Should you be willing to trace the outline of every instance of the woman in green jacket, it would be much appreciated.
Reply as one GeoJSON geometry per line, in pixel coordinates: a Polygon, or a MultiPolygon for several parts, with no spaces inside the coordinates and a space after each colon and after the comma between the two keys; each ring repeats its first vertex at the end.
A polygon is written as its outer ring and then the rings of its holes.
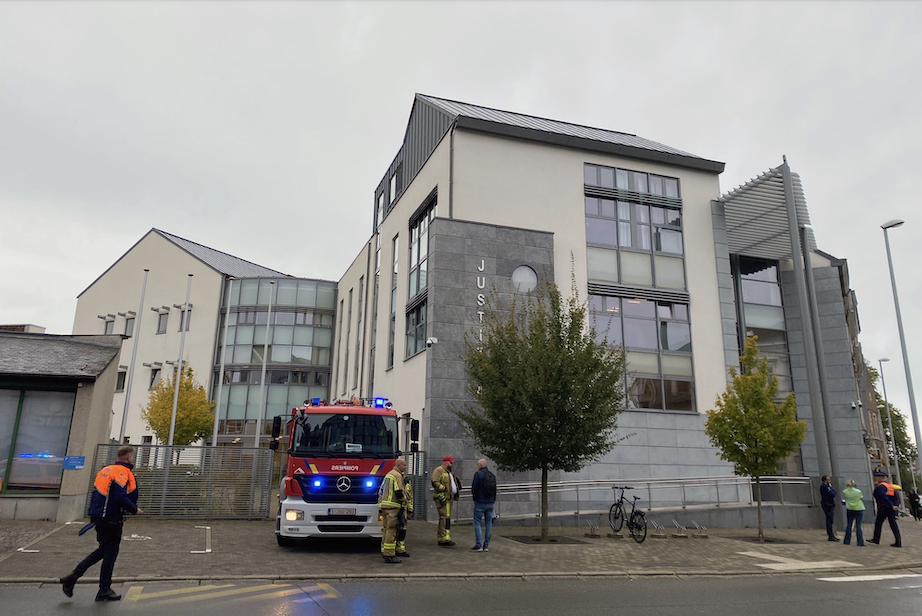
{"type": "Polygon", "coordinates": [[[862,492],[857,488],[855,480],[849,479],[846,484],[847,487],[843,490],[843,502],[846,506],[847,518],[847,523],[843,545],[850,545],[852,521],[855,521],[857,546],[862,547],[865,545],[861,526],[863,514],[865,507],[862,498],[862,492]]]}

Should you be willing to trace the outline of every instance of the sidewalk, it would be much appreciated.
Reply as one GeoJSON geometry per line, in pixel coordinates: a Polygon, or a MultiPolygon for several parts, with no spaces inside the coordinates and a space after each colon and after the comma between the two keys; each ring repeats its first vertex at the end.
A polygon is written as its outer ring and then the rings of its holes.
{"type": "MultiPolygon", "coordinates": [[[[385,565],[380,557],[378,542],[370,540],[312,540],[296,548],[281,548],[276,543],[273,521],[248,521],[145,520],[143,516],[127,520],[120,554],[115,571],[115,581],[123,583],[158,580],[198,581],[220,579],[303,580],[410,577],[646,576],[754,575],[768,573],[815,571],[840,572],[853,575],[897,569],[922,570],[922,524],[905,517],[900,522],[904,549],[889,548],[892,537],[885,523],[882,545],[849,546],[827,541],[823,530],[765,530],[770,543],[761,544],[747,540],[757,536],[756,528],[710,530],[708,538],[673,538],[668,528],[666,538],[648,537],[642,545],[630,539],[612,539],[604,536],[594,539],[584,537],[587,528],[551,527],[551,535],[561,540],[551,545],[513,540],[511,536],[538,536],[539,528],[496,524],[488,553],[472,552],[474,527],[457,525],[452,530],[455,548],[437,547],[435,524],[410,520],[407,543],[411,556],[398,565],[385,565]]],[[[64,526],[49,522],[0,521],[0,583],[54,583],[97,545],[94,532],[78,537],[83,521],[64,526]]],[[[96,584],[97,566],[81,582],[96,584]]],[[[866,539],[871,537],[872,525],[864,525],[866,539]]]]}

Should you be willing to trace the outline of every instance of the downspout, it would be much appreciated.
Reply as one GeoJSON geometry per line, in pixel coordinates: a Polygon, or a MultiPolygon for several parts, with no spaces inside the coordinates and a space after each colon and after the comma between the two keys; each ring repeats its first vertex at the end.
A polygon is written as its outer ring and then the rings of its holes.
{"type": "Polygon", "coordinates": [[[453,218],[453,186],[454,164],[454,134],[457,123],[457,117],[450,128],[450,157],[449,170],[448,213],[448,218],[453,218]]]}

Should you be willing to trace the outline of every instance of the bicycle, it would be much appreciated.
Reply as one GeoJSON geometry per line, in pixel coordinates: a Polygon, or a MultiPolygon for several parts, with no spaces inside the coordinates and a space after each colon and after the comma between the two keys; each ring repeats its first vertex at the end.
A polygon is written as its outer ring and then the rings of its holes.
{"type": "Polygon", "coordinates": [[[621,489],[621,493],[614,503],[611,507],[609,513],[609,523],[614,533],[618,533],[621,529],[626,517],[629,532],[634,540],[638,543],[643,543],[646,537],[647,529],[645,515],[642,510],[636,510],[636,503],[641,497],[634,496],[630,503],[631,509],[629,513],[626,510],[627,501],[624,497],[624,491],[632,489],[630,486],[614,486],[615,490],[621,489]]]}

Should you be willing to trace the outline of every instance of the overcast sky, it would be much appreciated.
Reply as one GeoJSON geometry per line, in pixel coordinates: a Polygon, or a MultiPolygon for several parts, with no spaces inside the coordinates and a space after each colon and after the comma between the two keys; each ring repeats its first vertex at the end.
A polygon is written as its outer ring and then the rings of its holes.
{"type": "Polygon", "coordinates": [[[781,163],[783,154],[801,177],[820,249],[848,261],[852,287],[857,293],[864,351],[869,360],[890,356],[885,372],[890,400],[908,414],[909,404],[880,223],[898,217],[907,223],[890,234],[909,354],[922,389],[922,190],[922,2],[459,2],[181,2],[3,2],[0,10],[0,322],[44,325],[49,333],[71,333],[76,296],[153,226],[292,275],[338,280],[370,234],[373,191],[400,146],[415,92],[634,134],[727,164],[719,182],[723,193],[781,163]]]}

